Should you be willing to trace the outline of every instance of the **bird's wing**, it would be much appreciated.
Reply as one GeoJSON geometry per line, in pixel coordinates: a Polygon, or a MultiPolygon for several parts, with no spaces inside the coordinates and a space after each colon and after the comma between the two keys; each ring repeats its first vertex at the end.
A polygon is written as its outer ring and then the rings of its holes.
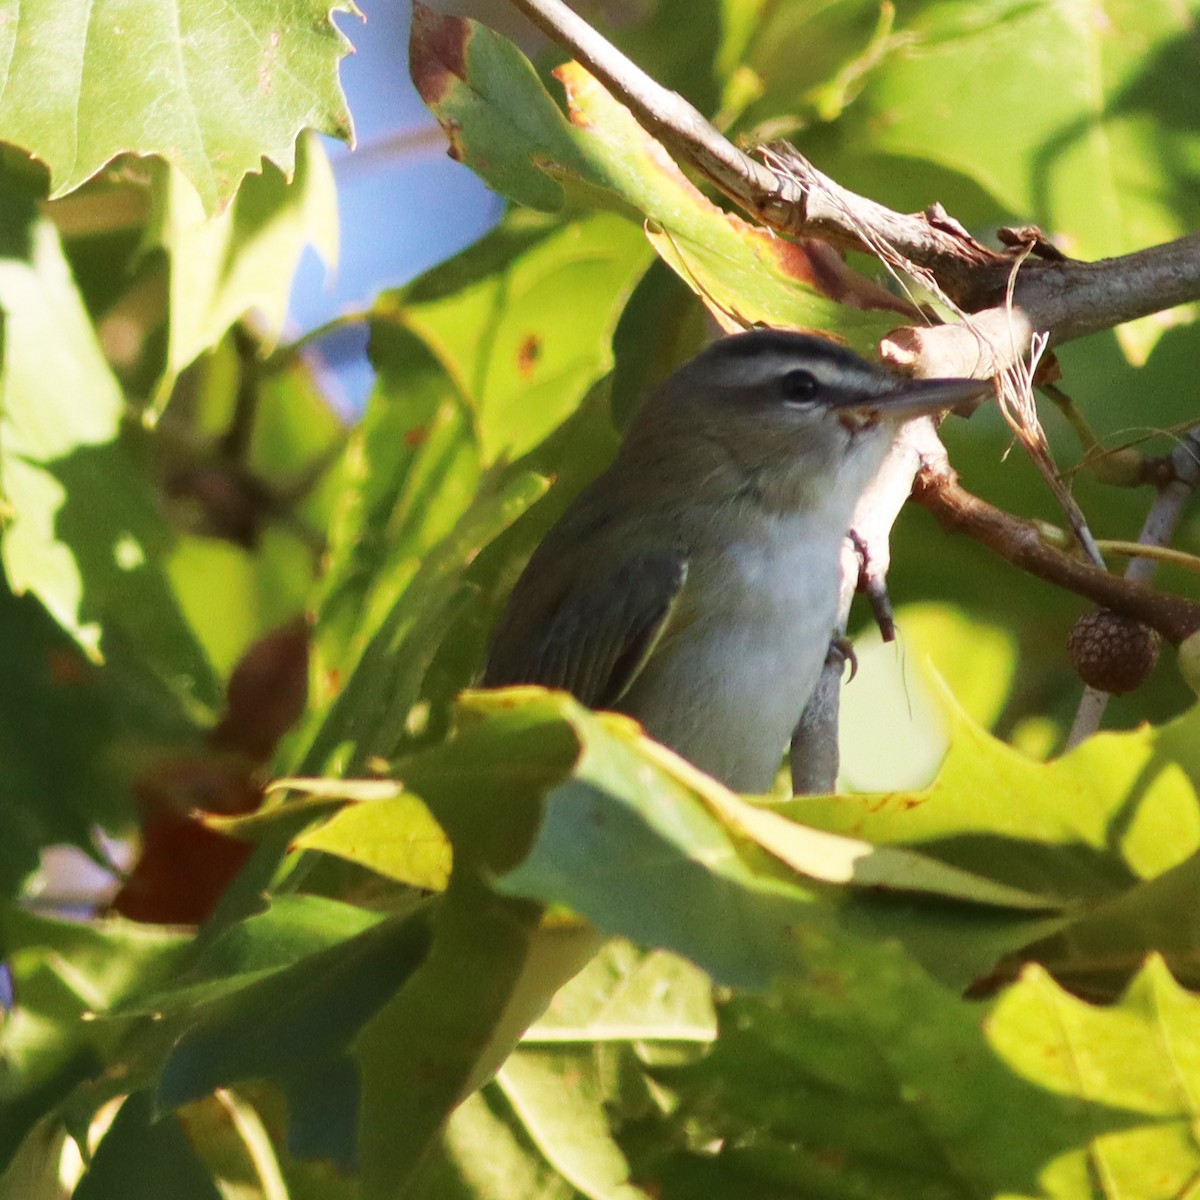
{"type": "Polygon", "coordinates": [[[610,574],[591,573],[555,600],[544,615],[526,611],[501,626],[490,654],[483,681],[485,686],[530,683],[567,690],[588,707],[613,707],[632,684],[659,641],[678,602],[687,574],[687,560],[666,554],[643,556],[627,561],[610,574]]]}

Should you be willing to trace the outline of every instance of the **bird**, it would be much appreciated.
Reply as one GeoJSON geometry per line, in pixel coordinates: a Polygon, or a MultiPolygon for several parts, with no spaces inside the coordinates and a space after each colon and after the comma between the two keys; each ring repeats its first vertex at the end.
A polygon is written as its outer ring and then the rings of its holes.
{"type": "Polygon", "coordinates": [[[783,330],[757,329],[716,340],[670,375],[636,411],[612,464],[577,496],[535,550],[511,591],[489,643],[482,686],[530,684],[565,690],[589,708],[622,712],[638,720],[649,735],[737,793],[770,791],[788,743],[824,665],[837,622],[841,550],[856,504],[878,471],[900,424],[911,417],[969,404],[991,391],[985,380],[904,378],[825,337],[783,330]]]}

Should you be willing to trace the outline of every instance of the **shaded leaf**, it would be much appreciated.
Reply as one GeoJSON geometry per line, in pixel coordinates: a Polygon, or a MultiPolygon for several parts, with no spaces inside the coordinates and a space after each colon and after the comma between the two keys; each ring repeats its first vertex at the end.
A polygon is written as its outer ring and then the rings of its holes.
{"type": "MultiPolygon", "coordinates": [[[[947,165],[979,181],[1010,211],[1041,225],[1072,255],[1091,260],[1127,253],[1184,235],[1200,221],[1193,180],[1200,165],[1200,137],[1190,116],[1197,104],[1195,5],[1121,0],[1089,0],[1067,5],[1041,0],[1035,3],[995,3],[982,12],[976,3],[931,6],[906,32],[908,41],[872,74],[856,111],[855,128],[869,127],[875,149],[947,165]],[[1055,86],[1042,87],[1052,60],[1055,86]]],[[[1125,339],[1142,360],[1165,324],[1147,322],[1125,339]]]]}
{"type": "Polygon", "coordinates": [[[338,1058],[351,1038],[412,974],[428,949],[428,924],[422,912],[413,916],[386,918],[358,934],[210,1002],[187,1019],[183,1035],[173,1044],[160,1073],[154,1102],[161,1112],[206,1095],[212,1088],[246,1079],[273,1077],[291,1081],[307,1090],[320,1085],[320,1065],[338,1058]]]}
{"type": "Polygon", "coordinates": [[[1189,1131],[1195,1113],[1184,1083],[1195,1071],[1188,1018],[1197,1003],[1152,964],[1117,1010],[1093,1009],[1065,995],[1040,973],[1030,973],[989,1012],[970,1006],[936,984],[890,947],[803,934],[811,975],[758,997],[738,995],[719,1006],[721,1033],[705,1062],[661,1075],[681,1092],[702,1143],[667,1168],[667,1191],[676,1196],[706,1195],[713,1186],[728,1186],[729,1193],[808,1197],[869,1197],[884,1194],[929,1200],[970,1195],[1175,1197],[1196,1169],[1197,1150],[1189,1131]]]}
{"type": "Polygon", "coordinates": [[[466,873],[457,873],[438,907],[429,957],[409,984],[365,1026],[354,1047],[362,1084],[362,1119],[359,1150],[364,1200],[380,1200],[397,1195],[411,1179],[450,1112],[498,1066],[537,1010],[563,978],[553,971],[545,991],[509,1012],[526,966],[540,915],[537,906],[492,895],[466,873]]]}
{"type": "Polygon", "coordinates": [[[157,1200],[165,1194],[180,1200],[220,1200],[222,1195],[208,1170],[200,1160],[176,1117],[156,1118],[149,1097],[143,1093],[132,1096],[123,1103],[73,1194],[76,1200],[107,1200],[118,1195],[134,1200],[157,1200]]]}
{"type": "Polygon", "coordinates": [[[84,1019],[107,1010],[138,991],[155,987],[183,961],[190,937],[117,919],[91,925],[41,918],[12,908],[0,911],[0,948],[10,973],[15,1000],[0,1025],[0,1172],[39,1118],[62,1105],[78,1083],[98,1073],[119,1036],[103,1022],[84,1019]]]}

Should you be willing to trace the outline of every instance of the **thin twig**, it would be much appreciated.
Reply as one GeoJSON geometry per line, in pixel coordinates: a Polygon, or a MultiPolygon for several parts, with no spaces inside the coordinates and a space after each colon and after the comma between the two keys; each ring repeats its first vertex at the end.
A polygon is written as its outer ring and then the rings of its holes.
{"type": "Polygon", "coordinates": [[[914,499],[932,512],[944,528],[972,536],[1006,561],[1046,581],[1141,622],[1158,631],[1167,641],[1177,645],[1200,627],[1200,601],[1154,591],[1144,584],[1105,572],[1046,543],[1035,525],[993,506],[962,487],[949,463],[925,463],[915,482],[914,499]]]}
{"type": "MultiPolygon", "coordinates": [[[[1200,426],[1189,431],[1175,447],[1170,457],[1175,477],[1159,489],[1156,499],[1148,513],[1134,550],[1138,555],[1128,563],[1124,576],[1127,581],[1149,587],[1159,562],[1168,556],[1179,565],[1179,554],[1166,549],[1176,530],[1184,508],[1193,491],[1200,483],[1200,426]]],[[[1069,750],[1099,730],[1110,694],[1086,685],[1065,744],[1069,750]]],[[[1196,562],[1193,556],[1183,555],[1191,564],[1196,562]]]]}
{"type": "MultiPolygon", "coordinates": [[[[843,545],[841,585],[835,640],[845,636],[852,600],[858,588],[886,596],[886,577],[890,561],[890,531],[911,490],[913,477],[924,461],[945,452],[929,417],[907,422],[897,433],[885,462],[856,507],[852,523],[852,534],[843,545]]],[[[790,760],[793,790],[798,794],[834,791],[839,764],[838,743],[839,698],[845,655],[833,649],[791,741],[790,760]]],[[[884,623],[880,621],[885,640],[891,640],[884,623]]]]}
{"type": "MultiPolygon", "coordinates": [[[[1097,539],[1096,545],[1102,553],[1131,558],[1140,563],[1164,563],[1193,572],[1200,573],[1200,557],[1186,552],[1148,542],[1107,539],[1097,539]]],[[[1125,578],[1141,578],[1140,574],[1133,574],[1127,569],[1125,578]]],[[[1150,582],[1147,577],[1143,582],[1150,582]]]]}

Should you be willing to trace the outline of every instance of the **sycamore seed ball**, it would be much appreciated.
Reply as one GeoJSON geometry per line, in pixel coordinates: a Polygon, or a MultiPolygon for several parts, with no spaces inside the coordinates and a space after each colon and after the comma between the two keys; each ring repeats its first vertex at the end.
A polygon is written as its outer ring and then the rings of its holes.
{"type": "Polygon", "coordinates": [[[1080,678],[1091,687],[1113,694],[1122,694],[1136,689],[1148,678],[1157,661],[1161,643],[1159,633],[1140,622],[1107,609],[1098,609],[1079,617],[1068,638],[1068,654],[1080,678]]]}

